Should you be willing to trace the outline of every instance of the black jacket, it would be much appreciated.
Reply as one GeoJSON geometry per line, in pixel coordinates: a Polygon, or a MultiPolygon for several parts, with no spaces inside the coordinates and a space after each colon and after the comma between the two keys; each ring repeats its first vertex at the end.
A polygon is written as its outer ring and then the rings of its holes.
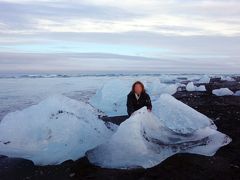
{"type": "Polygon", "coordinates": [[[133,112],[134,112],[139,109],[145,106],[148,107],[146,108],[152,110],[152,106],[150,96],[146,93],[142,93],[139,99],[137,100],[135,96],[135,93],[131,91],[128,95],[127,98],[127,109],[129,117],[133,112]]]}

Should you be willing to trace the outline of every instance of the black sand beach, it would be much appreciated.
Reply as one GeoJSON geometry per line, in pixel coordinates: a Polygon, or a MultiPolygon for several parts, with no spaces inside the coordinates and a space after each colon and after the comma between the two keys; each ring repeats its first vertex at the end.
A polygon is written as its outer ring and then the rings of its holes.
{"type": "MultiPolygon", "coordinates": [[[[226,179],[224,180],[232,179],[236,180],[240,179],[240,100],[240,96],[227,96],[219,97],[211,94],[212,89],[223,87],[227,87],[232,90],[235,91],[240,89],[240,78],[236,77],[236,82],[221,81],[220,79],[211,79],[211,83],[206,86],[208,92],[193,92],[181,91],[174,94],[176,98],[185,103],[214,120],[215,123],[220,131],[228,135],[232,138],[232,142],[230,144],[219,149],[213,157],[209,157],[192,154],[177,154],[169,158],[157,166],[149,169],[144,169],[122,170],[100,168],[90,164],[86,158],[82,158],[74,162],[70,160],[65,162],[60,165],[52,166],[35,166],[31,161],[22,159],[10,158],[4,156],[0,156],[0,180],[36,180],[51,180],[80,179],[96,179],[109,180],[122,179],[126,180],[135,179],[143,180],[158,179],[226,179]]],[[[119,123],[127,117],[122,117],[106,118],[105,116],[104,120],[115,122],[116,121],[119,123]]]]}

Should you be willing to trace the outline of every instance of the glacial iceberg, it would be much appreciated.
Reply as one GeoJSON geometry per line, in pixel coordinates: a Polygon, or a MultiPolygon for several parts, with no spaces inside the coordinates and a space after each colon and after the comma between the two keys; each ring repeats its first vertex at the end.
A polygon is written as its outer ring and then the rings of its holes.
{"type": "Polygon", "coordinates": [[[106,83],[105,83],[101,89],[97,91],[95,95],[90,99],[90,103],[96,108],[100,110],[109,116],[126,115],[127,111],[126,106],[127,96],[131,89],[131,84],[129,81],[117,80],[111,80],[106,83]]]}
{"type": "MultiPolygon", "coordinates": [[[[109,116],[114,116],[127,115],[127,109],[126,105],[127,97],[128,93],[131,91],[131,87],[134,82],[133,80],[127,81],[128,80],[113,79],[115,80],[110,80],[104,84],[102,88],[98,90],[94,96],[90,99],[90,104],[104,113],[109,116]]],[[[161,83],[159,79],[155,78],[148,82],[143,82],[145,86],[147,92],[150,96],[152,101],[153,101],[159,98],[161,94],[167,93],[172,95],[176,92],[179,85],[180,84],[165,84],[161,83]]]]}
{"type": "Polygon", "coordinates": [[[160,118],[156,116],[152,112],[148,112],[145,106],[137,111],[128,119],[119,126],[115,134],[105,143],[87,152],[87,156],[90,162],[96,165],[107,168],[118,168],[122,169],[142,167],[145,168],[149,168],[155,166],[163,161],[167,158],[177,153],[192,153],[210,156],[214,155],[217,150],[222,146],[227,145],[231,140],[228,136],[217,131],[216,128],[207,117],[199,115],[197,117],[198,123],[196,124],[195,116],[197,113],[189,108],[185,109],[185,106],[169,95],[162,95],[160,100],[167,100],[164,104],[160,105],[161,107],[166,106],[165,110],[168,110],[160,118]],[[184,130],[186,123],[190,130],[188,134],[174,131],[180,127],[174,127],[178,125],[173,121],[177,121],[177,117],[183,120],[179,120],[179,123],[186,119],[188,121],[183,124],[179,124],[184,130]],[[172,126],[166,126],[167,120],[170,125],[172,121],[172,126]],[[183,106],[176,110],[176,106],[183,106]],[[179,110],[183,110],[181,114],[179,110]]]}
{"type": "Polygon", "coordinates": [[[160,79],[156,78],[158,79],[155,79],[150,83],[147,84],[146,89],[150,96],[153,97],[159,97],[160,93],[163,88],[163,84],[161,84],[160,79]]]}
{"type": "Polygon", "coordinates": [[[102,143],[114,133],[105,125],[104,122],[98,119],[95,110],[88,104],[71,99],[61,95],[56,95],[45,100],[36,105],[34,105],[21,111],[12,112],[5,116],[0,123],[0,154],[12,157],[20,157],[32,160],[36,164],[44,165],[51,164],[58,164],[66,160],[71,159],[75,160],[85,155],[86,151],[93,148],[102,143]]]}
{"type": "Polygon", "coordinates": [[[217,96],[227,96],[235,94],[228,88],[219,88],[221,89],[216,89],[212,90],[212,94],[216,95],[217,96]]]}
{"type": "Polygon", "coordinates": [[[153,113],[164,122],[165,126],[166,126],[170,129],[178,133],[185,134],[193,133],[195,131],[201,128],[208,127],[206,126],[211,126],[211,128],[216,129],[216,127],[211,119],[210,119],[206,116],[200,113],[194,109],[171,96],[167,94],[163,94],[157,101],[153,102],[153,113]]]}
{"type": "Polygon", "coordinates": [[[164,93],[172,95],[176,93],[177,91],[178,86],[179,88],[179,84],[169,84],[171,85],[162,84],[162,88],[160,92],[160,96],[162,94],[166,94],[164,93]]]}
{"type": "Polygon", "coordinates": [[[36,164],[42,165],[57,164],[69,159],[75,160],[87,154],[88,159],[93,163],[102,167],[115,168],[134,168],[138,167],[149,168],[158,164],[167,158],[177,153],[193,153],[211,156],[222,146],[228,144],[231,140],[229,137],[217,131],[215,125],[210,119],[196,111],[167,94],[163,94],[153,105],[153,112],[148,112],[145,106],[137,111],[128,119],[119,126],[104,123],[97,116],[98,112],[88,104],[71,99],[61,95],[57,95],[49,98],[37,104],[23,110],[10,113],[4,117],[0,124],[0,154],[6,155],[12,157],[20,157],[32,160],[36,164]]]}
{"type": "Polygon", "coordinates": [[[161,83],[160,79],[156,79],[151,82],[152,83],[147,84],[146,89],[150,96],[152,101],[153,101],[159,98],[161,94],[165,94],[166,93],[172,95],[177,92],[177,87],[178,89],[179,84],[167,84],[161,83]]]}

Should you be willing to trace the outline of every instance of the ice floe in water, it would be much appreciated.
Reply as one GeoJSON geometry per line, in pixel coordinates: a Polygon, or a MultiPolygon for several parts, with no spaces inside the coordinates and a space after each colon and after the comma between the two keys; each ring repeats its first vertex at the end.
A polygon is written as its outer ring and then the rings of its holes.
{"type": "Polygon", "coordinates": [[[94,109],[89,105],[85,103],[76,101],[61,95],[56,95],[45,100],[36,105],[34,105],[21,111],[12,112],[5,116],[0,123],[0,154],[6,155],[12,157],[20,157],[32,160],[36,164],[46,165],[47,164],[57,164],[69,159],[75,160],[85,155],[86,151],[93,148],[102,143],[114,133],[110,129],[105,126],[104,122],[98,119],[94,109]]]}
{"type": "Polygon", "coordinates": [[[159,113],[159,117],[155,116],[154,114],[147,111],[146,106],[134,113],[131,117],[121,124],[114,135],[109,140],[109,141],[87,152],[87,156],[91,163],[93,163],[102,167],[111,168],[135,168],[139,167],[148,168],[155,166],[169,157],[177,153],[192,153],[210,156],[214,155],[217,150],[222,146],[228,144],[231,140],[228,136],[217,131],[211,120],[210,120],[205,116],[192,110],[190,107],[185,106],[169,95],[162,95],[160,100],[165,101],[159,107],[166,107],[160,111],[164,114],[159,113]],[[188,121],[186,123],[180,124],[184,121],[188,121]],[[181,129],[185,129],[183,134],[181,129]],[[175,131],[179,129],[181,130],[179,132],[175,131]],[[186,125],[189,128],[185,128],[186,125]],[[177,109],[175,108],[181,106],[177,109]]]}
{"type": "Polygon", "coordinates": [[[216,89],[212,90],[212,94],[216,95],[217,96],[227,96],[235,94],[228,88],[219,88],[221,89],[216,89]]]}

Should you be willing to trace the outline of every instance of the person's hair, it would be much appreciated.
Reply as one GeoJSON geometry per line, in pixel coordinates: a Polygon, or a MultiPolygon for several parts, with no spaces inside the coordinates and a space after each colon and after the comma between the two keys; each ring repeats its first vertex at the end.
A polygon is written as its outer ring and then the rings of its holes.
{"type": "Polygon", "coordinates": [[[136,85],[139,84],[142,88],[142,93],[145,93],[146,92],[144,86],[144,84],[142,82],[138,81],[136,81],[132,86],[132,92],[135,93],[135,91],[134,90],[136,85]]]}

